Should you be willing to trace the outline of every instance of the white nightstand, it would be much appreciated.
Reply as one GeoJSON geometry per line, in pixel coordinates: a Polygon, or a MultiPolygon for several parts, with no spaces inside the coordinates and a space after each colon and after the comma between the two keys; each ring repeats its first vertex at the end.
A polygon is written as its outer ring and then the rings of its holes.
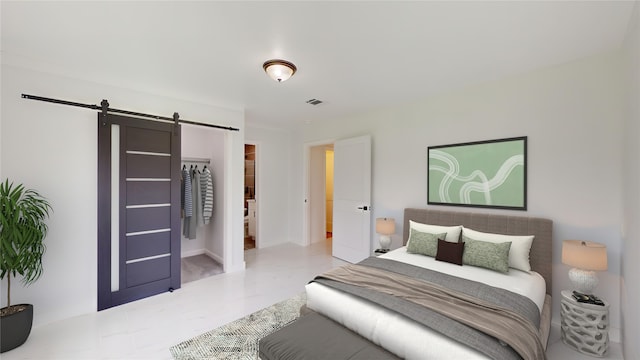
{"type": "Polygon", "coordinates": [[[609,303],[603,300],[605,306],[577,302],[572,296],[572,291],[565,290],[561,292],[562,296],[561,301],[561,335],[563,342],[578,351],[585,354],[598,357],[602,357],[607,354],[609,346],[609,303]]]}

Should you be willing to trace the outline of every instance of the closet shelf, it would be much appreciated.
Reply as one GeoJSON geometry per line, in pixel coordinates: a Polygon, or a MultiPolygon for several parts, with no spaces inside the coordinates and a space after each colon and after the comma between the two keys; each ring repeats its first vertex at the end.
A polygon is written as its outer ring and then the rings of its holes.
{"type": "Polygon", "coordinates": [[[184,164],[185,162],[189,163],[203,163],[210,164],[210,159],[202,158],[195,158],[186,157],[181,159],[181,160],[184,164]]]}

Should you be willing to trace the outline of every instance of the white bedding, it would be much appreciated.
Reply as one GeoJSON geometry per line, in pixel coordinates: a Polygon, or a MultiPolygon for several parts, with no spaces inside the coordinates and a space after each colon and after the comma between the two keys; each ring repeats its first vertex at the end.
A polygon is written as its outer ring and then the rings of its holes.
{"type": "MultiPolygon", "coordinates": [[[[372,303],[314,282],[306,285],[307,299],[307,307],[328,317],[402,358],[409,359],[441,358],[454,359],[488,359],[485,355],[448,338],[401,315],[396,314],[372,303]]],[[[471,266],[460,266],[438,261],[428,256],[406,253],[406,247],[402,247],[379,257],[395,260],[484,283],[489,285],[506,289],[530,298],[542,310],[546,290],[544,278],[535,272],[528,273],[512,269],[506,274],[471,266]]]]}

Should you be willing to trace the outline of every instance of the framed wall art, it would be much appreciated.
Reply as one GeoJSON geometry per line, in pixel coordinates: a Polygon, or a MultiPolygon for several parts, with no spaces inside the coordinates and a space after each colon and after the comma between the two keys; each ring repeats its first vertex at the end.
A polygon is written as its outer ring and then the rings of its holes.
{"type": "Polygon", "coordinates": [[[464,206],[519,210],[527,210],[527,137],[519,137],[428,147],[428,204],[437,205],[464,206]]]}

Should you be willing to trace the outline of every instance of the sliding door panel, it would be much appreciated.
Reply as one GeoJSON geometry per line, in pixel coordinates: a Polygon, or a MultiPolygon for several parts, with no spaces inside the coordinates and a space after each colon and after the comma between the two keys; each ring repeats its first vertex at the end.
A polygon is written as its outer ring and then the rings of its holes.
{"type": "Polygon", "coordinates": [[[152,232],[159,231],[171,228],[171,215],[169,206],[165,206],[161,207],[133,208],[126,209],[126,234],[144,232],[152,232]]]}
{"type": "Polygon", "coordinates": [[[171,194],[170,190],[171,184],[170,182],[126,182],[126,200],[128,205],[137,205],[150,204],[154,202],[161,204],[170,203],[170,198],[171,194]]]}
{"type": "MultiPolygon", "coordinates": [[[[142,151],[160,153],[167,153],[171,152],[171,144],[172,142],[171,135],[161,129],[131,128],[128,132],[126,139],[128,149],[132,151],[142,151]]],[[[156,124],[174,126],[171,124],[163,124],[155,122],[156,124]]],[[[140,120],[143,121],[149,121],[145,120],[140,120]]]]}
{"type": "Polygon", "coordinates": [[[171,291],[180,287],[180,146],[180,125],[113,115],[99,115],[99,195],[99,214],[98,294],[99,310],[167,291],[171,291]],[[111,131],[110,126],[118,126],[118,131],[111,131]]]}
{"type": "Polygon", "coordinates": [[[163,181],[163,179],[170,180],[171,168],[170,156],[160,155],[165,153],[158,153],[158,155],[130,154],[127,154],[127,175],[129,178],[158,179],[157,181],[163,181]]]}
{"type": "Polygon", "coordinates": [[[163,280],[170,277],[170,257],[161,257],[163,258],[150,259],[133,263],[127,264],[127,288],[134,288],[137,286],[148,284],[163,280]]]}
{"type": "Polygon", "coordinates": [[[165,232],[147,234],[131,237],[127,241],[127,260],[130,260],[159,255],[170,253],[171,237],[171,233],[169,231],[165,232]]]}

